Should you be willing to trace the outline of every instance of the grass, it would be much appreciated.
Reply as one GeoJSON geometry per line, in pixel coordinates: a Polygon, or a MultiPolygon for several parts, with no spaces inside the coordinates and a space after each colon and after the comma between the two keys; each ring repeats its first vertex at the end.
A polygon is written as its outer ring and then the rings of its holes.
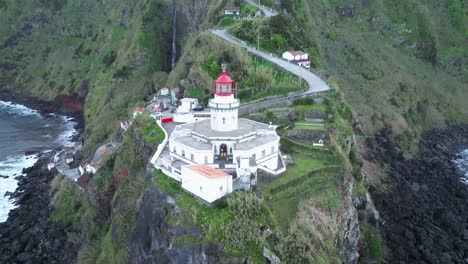
{"type": "Polygon", "coordinates": [[[294,179],[303,175],[312,170],[324,167],[325,166],[322,160],[316,159],[309,157],[296,153],[292,153],[291,155],[295,163],[295,164],[288,167],[286,171],[278,178],[267,184],[261,186],[261,190],[263,194],[268,194],[272,188],[276,187],[280,185],[288,182],[294,179]]]}
{"type": "MultiPolygon", "coordinates": [[[[314,157],[305,155],[294,151],[291,155],[295,163],[294,165],[290,165],[286,171],[279,177],[270,182],[261,184],[260,189],[261,193],[265,196],[268,204],[281,230],[287,231],[289,221],[294,218],[295,212],[298,204],[301,200],[306,199],[324,200],[322,204],[323,206],[336,208],[340,203],[339,195],[334,190],[339,182],[336,174],[319,170],[326,167],[333,166],[336,162],[330,160],[326,152],[314,157]],[[318,169],[318,172],[307,177],[307,174],[318,169]],[[315,191],[315,195],[310,194],[315,191]]],[[[298,148],[292,150],[298,151],[298,148]]],[[[302,152],[305,149],[301,148],[302,152]]]]}
{"type": "Polygon", "coordinates": [[[310,124],[312,125],[305,124],[301,124],[302,122],[301,123],[297,123],[294,125],[294,129],[309,130],[316,130],[325,131],[325,127],[323,126],[316,125],[310,124]]]}
{"type": "Polygon", "coordinates": [[[61,221],[67,223],[71,223],[78,218],[80,214],[76,207],[76,203],[79,201],[77,196],[75,192],[66,180],[64,178],[63,182],[59,188],[58,191],[54,196],[54,208],[50,215],[50,219],[55,222],[61,221]]]}
{"type": "Polygon", "coordinates": [[[364,253],[362,257],[364,259],[369,259],[374,261],[379,264],[383,262],[384,256],[384,252],[383,248],[384,246],[383,241],[378,229],[371,225],[367,224],[361,224],[360,227],[362,235],[362,240],[365,242],[364,253]]]}
{"type": "Polygon", "coordinates": [[[293,108],[301,112],[305,112],[314,110],[318,110],[325,111],[326,109],[326,105],[324,104],[312,104],[308,105],[296,105],[290,106],[293,108]]]}
{"type": "Polygon", "coordinates": [[[143,128],[141,132],[143,136],[145,142],[152,144],[155,144],[161,142],[164,138],[164,133],[162,129],[157,125],[155,120],[153,118],[149,118],[149,119],[145,128],[143,128]]]}

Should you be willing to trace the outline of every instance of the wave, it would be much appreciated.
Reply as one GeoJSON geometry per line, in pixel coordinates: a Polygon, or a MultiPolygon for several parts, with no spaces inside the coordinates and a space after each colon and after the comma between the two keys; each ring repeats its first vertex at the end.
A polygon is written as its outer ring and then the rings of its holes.
{"type": "Polygon", "coordinates": [[[468,149],[462,151],[458,154],[459,158],[457,158],[454,162],[458,168],[459,169],[461,170],[463,174],[460,179],[460,181],[464,184],[468,186],[468,149]]]}
{"type": "Polygon", "coordinates": [[[21,116],[36,116],[40,117],[41,116],[38,111],[29,108],[25,106],[20,104],[16,104],[12,102],[6,101],[1,101],[0,99],[0,110],[1,110],[10,114],[13,114],[21,116]]]}
{"type": "Polygon", "coordinates": [[[4,176],[8,176],[8,178],[0,178],[0,222],[3,222],[7,220],[9,211],[15,208],[14,202],[9,197],[5,197],[5,192],[14,192],[17,187],[17,181],[15,177],[22,175],[22,170],[32,166],[36,163],[38,159],[37,155],[32,155],[26,156],[23,155],[19,156],[9,157],[5,160],[0,162],[0,175],[4,176]]]}
{"type": "Polygon", "coordinates": [[[61,125],[63,129],[62,133],[57,136],[56,142],[63,146],[68,147],[72,147],[74,144],[73,138],[78,134],[78,132],[75,128],[77,124],[77,122],[72,118],[65,116],[60,116],[62,115],[58,116],[61,120],[61,125]]]}

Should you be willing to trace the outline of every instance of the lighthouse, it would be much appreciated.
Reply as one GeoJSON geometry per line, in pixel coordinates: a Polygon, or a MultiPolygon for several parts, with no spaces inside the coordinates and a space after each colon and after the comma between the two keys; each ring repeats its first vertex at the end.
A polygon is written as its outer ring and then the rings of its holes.
{"type": "Polygon", "coordinates": [[[234,95],[236,87],[235,81],[230,78],[227,74],[226,70],[223,68],[221,75],[213,83],[213,88],[214,98],[210,99],[208,104],[211,109],[211,117],[210,124],[212,130],[224,132],[231,131],[238,129],[238,109],[240,104],[239,99],[235,98],[234,95]]]}

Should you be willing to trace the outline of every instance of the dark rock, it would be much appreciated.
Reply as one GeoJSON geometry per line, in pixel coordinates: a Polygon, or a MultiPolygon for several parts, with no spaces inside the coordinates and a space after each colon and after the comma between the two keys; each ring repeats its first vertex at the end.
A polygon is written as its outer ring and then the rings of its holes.
{"type": "Polygon", "coordinates": [[[51,193],[50,190],[50,182],[55,176],[54,172],[46,170],[46,165],[49,160],[46,158],[41,158],[33,167],[25,169],[26,177],[20,177],[18,184],[19,186],[11,196],[17,199],[16,203],[18,207],[10,211],[9,216],[6,222],[0,224],[0,263],[73,263],[77,254],[77,250],[76,246],[67,241],[67,234],[64,230],[68,225],[57,224],[52,223],[48,220],[51,209],[50,204],[51,193]]]}
{"type": "Polygon", "coordinates": [[[27,261],[31,261],[31,260],[33,256],[34,255],[30,252],[23,252],[19,254],[15,259],[17,261],[21,263],[26,263],[27,261]]]}
{"type": "Polygon", "coordinates": [[[445,130],[435,130],[423,135],[419,147],[418,154],[413,160],[405,160],[399,150],[392,141],[390,132],[387,128],[379,132],[374,139],[368,139],[366,143],[369,149],[366,159],[382,164],[388,164],[390,177],[386,179],[386,186],[393,186],[388,190],[381,190],[377,188],[370,188],[374,202],[385,224],[380,226],[389,253],[386,257],[386,263],[461,263],[468,257],[468,233],[466,229],[468,225],[468,188],[459,181],[460,174],[452,161],[463,146],[468,146],[468,125],[449,128],[445,130]]]}

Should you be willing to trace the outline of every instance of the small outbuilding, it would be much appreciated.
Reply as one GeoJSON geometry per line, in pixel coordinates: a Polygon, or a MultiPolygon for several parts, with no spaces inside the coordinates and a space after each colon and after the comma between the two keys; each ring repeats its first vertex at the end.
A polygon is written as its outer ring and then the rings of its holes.
{"type": "Polygon", "coordinates": [[[282,54],[282,58],[299,65],[300,66],[308,68],[310,68],[310,60],[308,54],[301,51],[287,51],[282,54]]]}
{"type": "Polygon", "coordinates": [[[209,203],[213,202],[232,192],[233,190],[232,176],[223,171],[204,164],[194,165],[182,166],[181,172],[182,188],[203,200],[209,203]]]}
{"type": "Polygon", "coordinates": [[[143,113],[145,109],[144,107],[136,107],[135,109],[134,107],[133,114],[133,118],[134,118],[139,115],[143,113]]]}
{"type": "Polygon", "coordinates": [[[240,8],[238,7],[231,7],[226,9],[225,8],[224,14],[227,15],[234,15],[239,16],[240,14],[240,8]]]}

